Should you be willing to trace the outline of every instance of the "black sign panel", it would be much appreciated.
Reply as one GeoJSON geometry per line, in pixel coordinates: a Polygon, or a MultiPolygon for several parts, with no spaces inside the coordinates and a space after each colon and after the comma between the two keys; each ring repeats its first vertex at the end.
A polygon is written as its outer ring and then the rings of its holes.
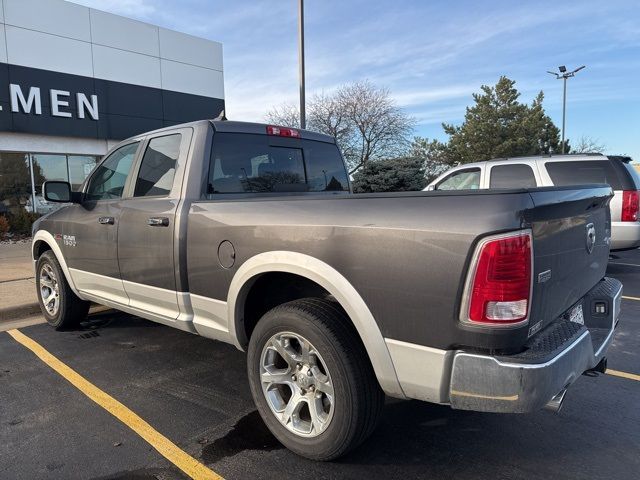
{"type": "Polygon", "coordinates": [[[190,121],[217,117],[224,108],[224,100],[220,99],[75,75],[0,63],[0,131],[5,131],[64,136],[104,139],[123,139],[146,131],[190,121]]]}

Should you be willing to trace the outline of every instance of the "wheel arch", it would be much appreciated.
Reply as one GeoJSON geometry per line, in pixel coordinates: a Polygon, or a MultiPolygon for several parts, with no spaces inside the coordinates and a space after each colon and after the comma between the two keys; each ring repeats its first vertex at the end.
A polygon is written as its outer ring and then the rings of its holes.
{"type": "Polygon", "coordinates": [[[245,330],[244,317],[247,297],[255,282],[264,274],[277,272],[293,274],[304,278],[316,284],[330,294],[344,309],[357,331],[364,345],[377,378],[384,392],[394,397],[405,398],[397,377],[390,354],[383,336],[372,314],[363,299],[347,279],[331,266],[316,258],[298,252],[282,251],[271,251],[262,253],[250,258],[241,265],[233,277],[228,294],[227,303],[230,332],[238,349],[244,349],[245,330]]]}
{"type": "Polygon", "coordinates": [[[44,230],[38,230],[34,236],[32,242],[32,257],[34,265],[34,273],[36,263],[40,255],[49,250],[52,251],[61,267],[69,286],[76,295],[81,298],[69,270],[59,245],[54,238],[52,234],[44,230]]]}

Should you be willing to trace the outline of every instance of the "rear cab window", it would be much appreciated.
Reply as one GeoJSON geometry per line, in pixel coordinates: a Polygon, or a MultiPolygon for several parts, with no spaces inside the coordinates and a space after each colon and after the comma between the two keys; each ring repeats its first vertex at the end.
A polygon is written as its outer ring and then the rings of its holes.
{"type": "Polygon", "coordinates": [[[256,134],[218,132],[214,135],[207,189],[207,197],[213,197],[226,194],[312,192],[342,192],[349,191],[348,177],[340,152],[335,144],[312,140],[285,138],[256,134]]]}
{"type": "Polygon", "coordinates": [[[503,165],[493,165],[490,171],[490,189],[496,189],[532,188],[538,187],[533,169],[528,164],[505,164],[503,165]]]}

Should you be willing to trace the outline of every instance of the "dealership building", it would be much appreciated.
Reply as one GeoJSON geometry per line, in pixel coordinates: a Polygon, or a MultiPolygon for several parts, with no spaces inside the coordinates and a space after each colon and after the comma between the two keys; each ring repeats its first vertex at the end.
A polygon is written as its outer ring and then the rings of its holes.
{"type": "Polygon", "coordinates": [[[119,140],[147,131],[192,120],[217,117],[224,107],[222,44],[61,0],[0,0],[0,214],[14,214],[21,210],[45,213],[49,207],[41,198],[41,185],[44,180],[66,180],[78,188],[101,156],[119,140]]]}

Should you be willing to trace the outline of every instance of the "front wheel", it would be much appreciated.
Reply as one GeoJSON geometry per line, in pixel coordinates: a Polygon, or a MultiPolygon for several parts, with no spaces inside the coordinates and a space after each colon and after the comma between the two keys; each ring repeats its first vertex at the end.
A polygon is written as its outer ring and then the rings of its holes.
{"type": "Polygon", "coordinates": [[[316,460],[331,460],[343,455],[364,441],[375,429],[384,404],[384,396],[378,384],[364,348],[344,311],[334,302],[314,298],[293,301],[279,306],[266,313],[258,323],[251,337],[248,350],[248,374],[253,398],[266,425],[281,443],[299,455],[316,460]]]}
{"type": "Polygon", "coordinates": [[[90,304],[75,295],[68,283],[58,261],[53,252],[49,250],[42,254],[38,259],[36,266],[36,282],[37,294],[41,310],[47,322],[57,330],[68,328],[76,326],[87,317],[90,304]]]}

